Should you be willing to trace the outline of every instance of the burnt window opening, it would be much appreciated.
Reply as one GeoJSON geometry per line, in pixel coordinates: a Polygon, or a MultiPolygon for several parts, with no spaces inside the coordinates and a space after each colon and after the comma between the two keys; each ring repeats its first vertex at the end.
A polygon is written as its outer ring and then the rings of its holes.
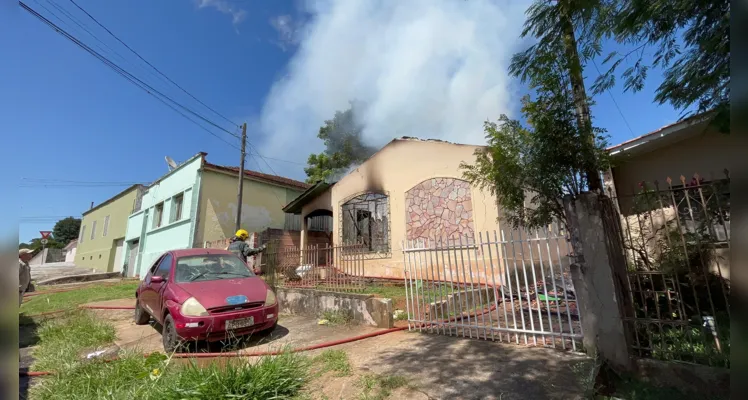
{"type": "Polygon", "coordinates": [[[342,241],[344,245],[353,244],[362,244],[367,252],[390,252],[389,233],[389,217],[388,196],[377,193],[368,193],[354,197],[341,206],[342,220],[342,241]]]}

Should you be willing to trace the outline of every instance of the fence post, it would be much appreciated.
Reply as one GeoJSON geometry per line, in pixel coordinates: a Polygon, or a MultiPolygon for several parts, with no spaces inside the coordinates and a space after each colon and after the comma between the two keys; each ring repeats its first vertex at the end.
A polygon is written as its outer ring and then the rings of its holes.
{"type": "Polygon", "coordinates": [[[594,353],[615,370],[624,371],[631,369],[631,361],[628,351],[620,304],[621,300],[614,276],[614,265],[609,252],[599,195],[595,193],[583,193],[575,199],[568,195],[563,199],[573,247],[582,254],[575,254],[576,258],[570,269],[578,303],[578,308],[583,330],[583,344],[588,353],[594,353]]]}

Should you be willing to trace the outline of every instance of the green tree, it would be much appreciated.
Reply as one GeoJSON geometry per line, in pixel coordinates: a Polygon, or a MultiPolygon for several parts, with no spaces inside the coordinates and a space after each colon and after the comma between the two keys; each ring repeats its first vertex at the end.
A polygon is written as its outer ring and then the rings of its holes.
{"type": "Polygon", "coordinates": [[[41,238],[35,238],[30,241],[30,243],[26,243],[24,242],[19,244],[19,249],[27,248],[32,250],[36,252],[42,249],[42,247],[60,249],[65,247],[65,244],[58,241],[51,237],[50,236],[46,245],[41,245],[41,238]]]}
{"type": "MultiPolygon", "coordinates": [[[[580,158],[582,179],[586,182],[589,190],[602,191],[602,182],[600,176],[601,166],[597,164],[595,149],[597,144],[595,132],[592,125],[589,100],[585,87],[583,70],[584,62],[599,53],[606,31],[603,27],[609,18],[610,8],[601,0],[535,0],[526,12],[527,16],[521,36],[534,38],[537,42],[526,50],[513,56],[509,70],[512,75],[520,77],[523,82],[529,82],[532,88],[537,89],[540,85],[557,84],[564,84],[569,90],[574,106],[573,110],[578,131],[577,139],[584,142],[577,154],[580,158]],[[549,80],[551,70],[558,78],[555,83],[549,80]]],[[[554,90],[546,85],[547,90],[554,90]]]]}
{"type": "Polygon", "coordinates": [[[350,108],[343,112],[337,111],[332,120],[327,120],[319,130],[317,137],[324,142],[325,150],[319,154],[310,154],[305,171],[307,175],[307,183],[314,183],[331,179],[344,172],[351,166],[362,162],[372,155],[377,149],[366,145],[362,142],[362,124],[356,119],[356,112],[362,107],[357,103],[352,103],[350,108]]]}
{"type": "Polygon", "coordinates": [[[627,61],[629,65],[621,74],[624,81],[624,89],[636,92],[642,89],[649,69],[654,66],[664,68],[664,79],[656,90],[655,100],[661,104],[670,103],[673,107],[684,110],[696,104],[698,112],[715,111],[714,122],[722,132],[729,133],[730,57],[730,2],[726,0],[621,0],[611,3],[613,7],[608,12],[610,23],[604,25],[618,42],[631,45],[633,49],[624,54],[616,52],[610,53],[603,62],[610,67],[594,82],[593,91],[599,93],[615,85],[616,71],[627,61]],[[652,63],[645,62],[644,57],[648,48],[654,49],[652,63]],[[683,42],[681,47],[678,39],[682,36],[683,42]]]}
{"type": "Polygon", "coordinates": [[[63,244],[63,246],[67,245],[69,242],[78,238],[81,224],[81,219],[75,218],[71,216],[58,221],[54,226],[52,234],[55,241],[63,244]]]}
{"type": "Polygon", "coordinates": [[[476,151],[476,162],[472,164],[462,163],[463,177],[477,187],[487,190],[496,197],[501,208],[506,211],[508,221],[515,227],[524,226],[530,228],[546,226],[555,220],[566,223],[562,199],[565,194],[576,195],[589,189],[590,182],[585,171],[587,164],[578,155],[589,152],[594,158],[594,164],[604,168],[608,165],[604,130],[593,127],[594,143],[592,148],[588,148],[587,132],[579,126],[580,121],[577,115],[577,107],[565,69],[561,65],[533,78],[536,95],[534,101],[527,95],[522,102],[522,113],[527,121],[527,126],[504,115],[500,117],[498,123],[485,122],[487,146],[476,151]]]}

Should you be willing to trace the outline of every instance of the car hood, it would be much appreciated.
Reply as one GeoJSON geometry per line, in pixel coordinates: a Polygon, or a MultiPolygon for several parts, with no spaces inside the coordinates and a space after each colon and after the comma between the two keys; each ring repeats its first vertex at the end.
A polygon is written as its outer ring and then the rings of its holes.
{"type": "Polygon", "coordinates": [[[246,302],[264,302],[266,298],[268,288],[264,281],[258,277],[227,279],[207,281],[183,283],[179,283],[180,288],[196,299],[207,309],[237,304],[236,301],[242,296],[246,296],[246,302]],[[238,298],[230,299],[235,296],[238,298]]]}

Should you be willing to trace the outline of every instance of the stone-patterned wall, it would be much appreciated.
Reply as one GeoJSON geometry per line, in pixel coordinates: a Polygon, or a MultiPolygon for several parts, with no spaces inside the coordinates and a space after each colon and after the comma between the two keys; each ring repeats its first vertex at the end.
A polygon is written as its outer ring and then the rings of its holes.
{"type": "Polygon", "coordinates": [[[468,236],[473,239],[474,231],[473,213],[470,184],[466,181],[452,178],[434,178],[425,181],[415,186],[406,192],[406,236],[408,240],[447,238],[455,238],[459,236],[468,236]]]}

